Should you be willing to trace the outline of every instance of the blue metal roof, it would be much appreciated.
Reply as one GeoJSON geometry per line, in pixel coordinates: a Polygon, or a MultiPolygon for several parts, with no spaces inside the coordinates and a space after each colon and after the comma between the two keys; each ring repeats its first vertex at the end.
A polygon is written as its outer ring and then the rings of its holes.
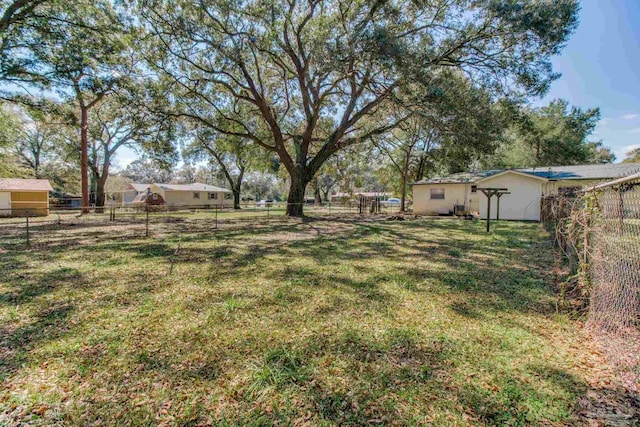
{"type": "Polygon", "coordinates": [[[615,164],[601,164],[558,166],[550,166],[531,168],[501,169],[459,173],[441,177],[434,177],[430,179],[422,180],[414,183],[414,185],[427,184],[442,184],[465,183],[472,183],[477,181],[505,171],[512,170],[551,180],[590,180],[613,179],[640,172],[640,163],[617,163],[615,164]]]}

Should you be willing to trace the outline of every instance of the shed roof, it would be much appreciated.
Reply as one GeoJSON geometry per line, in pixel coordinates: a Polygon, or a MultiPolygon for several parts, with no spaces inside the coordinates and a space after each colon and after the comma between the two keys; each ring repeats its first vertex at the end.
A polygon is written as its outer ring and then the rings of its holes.
{"type": "Polygon", "coordinates": [[[569,165],[567,166],[548,166],[532,168],[501,169],[459,173],[441,177],[434,177],[430,179],[422,180],[414,183],[414,185],[431,184],[473,183],[479,180],[501,173],[511,170],[541,178],[552,180],[589,180],[612,179],[639,172],[640,170],[640,163],[618,163],[616,164],[569,165]]]}
{"type": "Polygon", "coordinates": [[[0,191],[53,191],[52,187],[47,179],[30,179],[8,178],[0,178],[0,191]]]}
{"type": "Polygon", "coordinates": [[[191,184],[153,184],[159,187],[166,191],[199,191],[222,192],[231,192],[231,191],[220,187],[199,183],[195,183],[191,184]]]}

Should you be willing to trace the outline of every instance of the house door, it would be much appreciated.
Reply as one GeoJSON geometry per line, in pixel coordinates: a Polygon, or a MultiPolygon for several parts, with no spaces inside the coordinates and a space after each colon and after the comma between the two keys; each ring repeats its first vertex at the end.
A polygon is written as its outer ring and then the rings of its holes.
{"type": "Polygon", "coordinates": [[[0,192],[0,216],[10,216],[11,214],[11,193],[9,192],[0,192]]]}

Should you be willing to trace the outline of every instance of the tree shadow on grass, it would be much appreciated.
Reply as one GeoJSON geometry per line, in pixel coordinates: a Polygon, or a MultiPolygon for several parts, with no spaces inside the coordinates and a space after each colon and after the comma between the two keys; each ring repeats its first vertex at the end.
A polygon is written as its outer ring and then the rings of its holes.
{"type": "Polygon", "coordinates": [[[75,306],[71,304],[61,304],[48,308],[37,314],[35,321],[23,326],[13,327],[9,325],[4,325],[0,327],[0,339],[1,347],[5,347],[6,351],[0,352],[0,380],[4,380],[8,376],[14,371],[22,366],[28,359],[28,351],[32,349],[37,345],[54,340],[64,335],[68,332],[67,318],[75,311],[75,306]]]}
{"type": "Polygon", "coordinates": [[[255,366],[252,379],[245,388],[246,404],[255,403],[255,396],[261,396],[260,401],[268,401],[279,395],[293,397],[298,404],[294,407],[287,407],[265,414],[260,404],[252,406],[252,411],[243,413],[240,420],[248,425],[255,425],[257,420],[276,423],[288,417],[295,418],[308,411],[312,416],[311,420],[339,425],[391,424],[399,421],[407,425],[432,416],[431,407],[419,402],[424,399],[443,409],[442,413],[451,415],[451,411],[458,412],[459,422],[482,425],[538,425],[570,423],[575,420],[573,412],[578,396],[585,394],[586,385],[571,374],[550,364],[529,365],[522,368],[519,377],[514,377],[509,370],[496,369],[487,379],[461,378],[457,372],[459,354],[458,344],[443,337],[436,339],[427,337],[414,329],[388,329],[385,334],[374,336],[369,330],[349,329],[337,334],[316,334],[299,343],[277,344],[265,350],[265,358],[255,366]]]}
{"type": "Polygon", "coordinates": [[[64,267],[60,267],[52,271],[43,273],[31,272],[33,273],[19,273],[16,271],[6,276],[7,283],[11,284],[11,290],[0,294],[0,305],[14,305],[27,303],[40,296],[53,292],[59,288],[64,286],[81,287],[86,285],[83,276],[77,269],[64,267]]]}

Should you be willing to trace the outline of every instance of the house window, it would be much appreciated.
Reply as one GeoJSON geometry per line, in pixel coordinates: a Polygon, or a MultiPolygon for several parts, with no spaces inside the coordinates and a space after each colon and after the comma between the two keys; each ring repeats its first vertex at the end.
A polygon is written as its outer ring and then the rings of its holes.
{"type": "Polygon", "coordinates": [[[194,192],[193,194],[193,198],[196,199],[200,199],[200,193],[198,192],[194,192]]]}
{"type": "Polygon", "coordinates": [[[158,200],[158,195],[157,193],[153,193],[152,196],[152,200],[158,200]]]}
{"type": "Polygon", "coordinates": [[[476,193],[477,191],[477,185],[472,185],[471,188],[471,193],[476,193]]]}
{"type": "Polygon", "coordinates": [[[208,196],[209,200],[217,200],[218,198],[218,194],[216,193],[209,193],[208,196]]]}
{"type": "Polygon", "coordinates": [[[225,200],[231,200],[232,198],[232,194],[230,193],[225,193],[225,200]]]}
{"type": "Polygon", "coordinates": [[[445,189],[443,188],[434,188],[430,190],[430,197],[433,201],[433,199],[440,200],[444,200],[445,198],[445,189]]]}

